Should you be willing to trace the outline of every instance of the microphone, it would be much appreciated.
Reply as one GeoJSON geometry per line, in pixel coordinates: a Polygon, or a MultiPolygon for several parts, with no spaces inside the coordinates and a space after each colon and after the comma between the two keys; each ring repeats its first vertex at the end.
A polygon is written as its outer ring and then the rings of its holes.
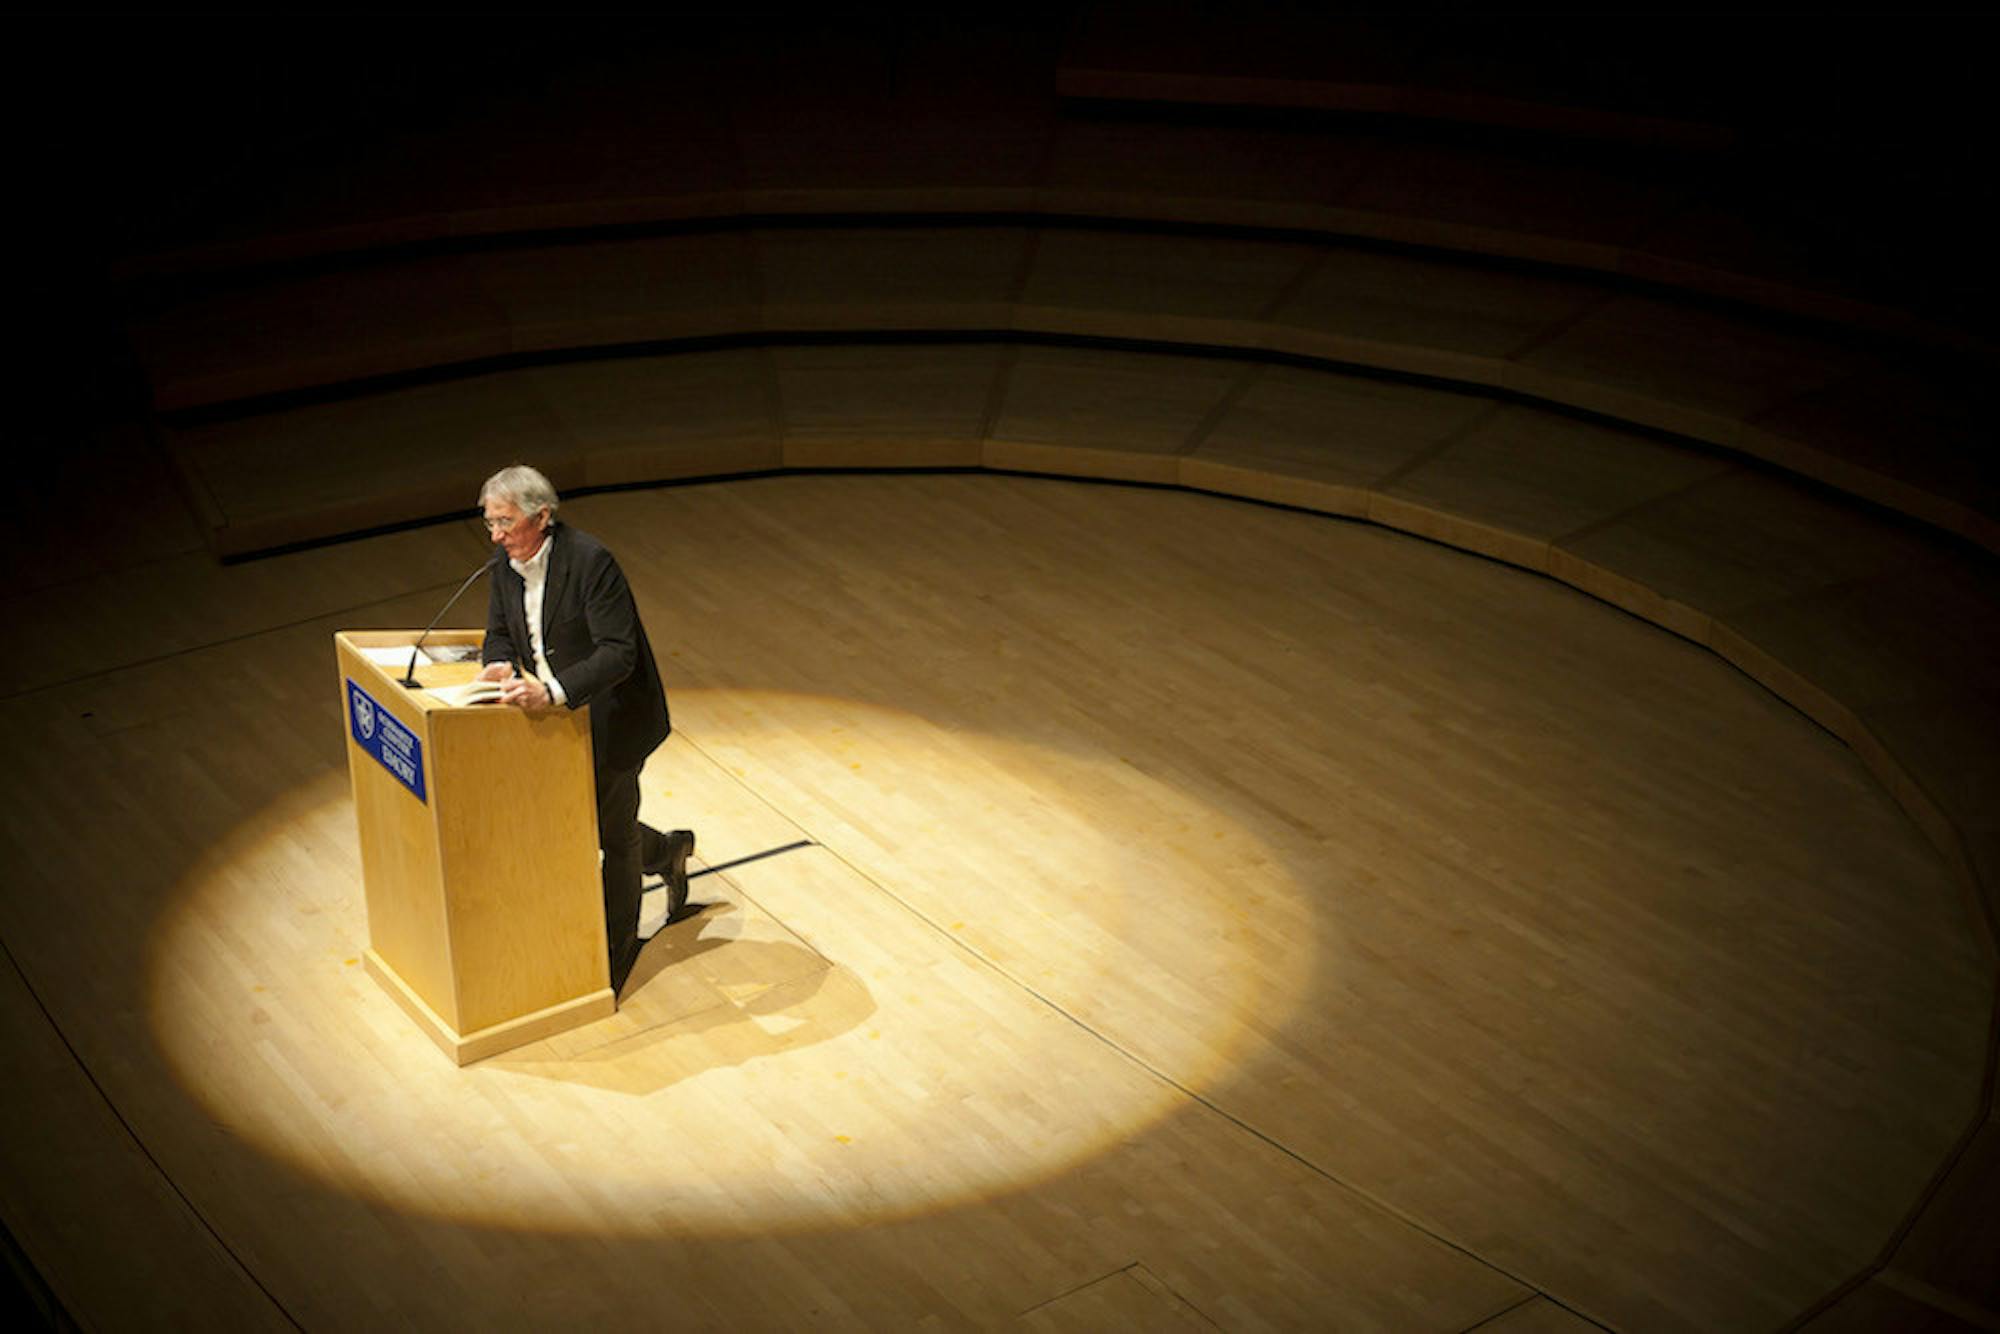
{"type": "Polygon", "coordinates": [[[406,673],[400,684],[409,689],[422,689],[413,675],[422,644],[438,623],[468,588],[482,575],[491,571],[505,555],[505,548],[496,544],[486,561],[469,575],[435,616],[414,644],[406,673]]]}

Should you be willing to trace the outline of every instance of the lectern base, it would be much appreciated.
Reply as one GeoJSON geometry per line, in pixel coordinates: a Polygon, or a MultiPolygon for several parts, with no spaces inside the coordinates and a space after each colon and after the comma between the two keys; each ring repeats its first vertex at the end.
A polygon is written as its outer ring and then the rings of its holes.
{"type": "Polygon", "coordinates": [[[467,1034],[459,1034],[403,981],[401,977],[370,947],[363,958],[368,971],[444,1053],[460,1067],[611,1015],[616,1011],[616,994],[608,987],[575,999],[467,1034]]]}

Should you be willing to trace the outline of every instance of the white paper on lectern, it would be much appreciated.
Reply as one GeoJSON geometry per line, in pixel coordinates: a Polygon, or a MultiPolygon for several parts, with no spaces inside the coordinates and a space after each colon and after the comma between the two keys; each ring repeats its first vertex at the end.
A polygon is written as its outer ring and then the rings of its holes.
{"type": "MultiPolygon", "coordinates": [[[[411,656],[411,645],[383,647],[361,647],[355,650],[374,665],[401,668],[408,664],[411,656]]],[[[417,665],[429,665],[434,661],[427,650],[419,650],[417,654],[417,665]]]]}

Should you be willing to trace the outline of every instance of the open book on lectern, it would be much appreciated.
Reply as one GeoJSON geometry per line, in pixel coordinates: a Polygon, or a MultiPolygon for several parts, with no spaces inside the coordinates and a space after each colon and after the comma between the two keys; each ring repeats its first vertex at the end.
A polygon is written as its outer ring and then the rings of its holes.
{"type": "Polygon", "coordinates": [[[504,682],[493,680],[476,680],[457,684],[428,686],[424,689],[431,698],[454,707],[500,703],[504,682]]]}

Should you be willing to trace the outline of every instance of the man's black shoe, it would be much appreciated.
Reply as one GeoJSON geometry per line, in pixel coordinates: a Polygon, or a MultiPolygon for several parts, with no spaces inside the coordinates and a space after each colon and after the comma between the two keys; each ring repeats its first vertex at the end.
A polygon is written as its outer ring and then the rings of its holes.
{"type": "Polygon", "coordinates": [[[646,862],[643,868],[646,874],[665,876],[677,859],[682,864],[694,852],[696,841],[694,831],[679,828],[661,835],[660,854],[656,859],[646,862]]]}
{"type": "Polygon", "coordinates": [[[666,854],[660,863],[647,869],[662,876],[668,889],[667,922],[675,920],[685,909],[689,895],[686,861],[695,848],[695,834],[689,830],[673,830],[666,835],[666,854]]]}

